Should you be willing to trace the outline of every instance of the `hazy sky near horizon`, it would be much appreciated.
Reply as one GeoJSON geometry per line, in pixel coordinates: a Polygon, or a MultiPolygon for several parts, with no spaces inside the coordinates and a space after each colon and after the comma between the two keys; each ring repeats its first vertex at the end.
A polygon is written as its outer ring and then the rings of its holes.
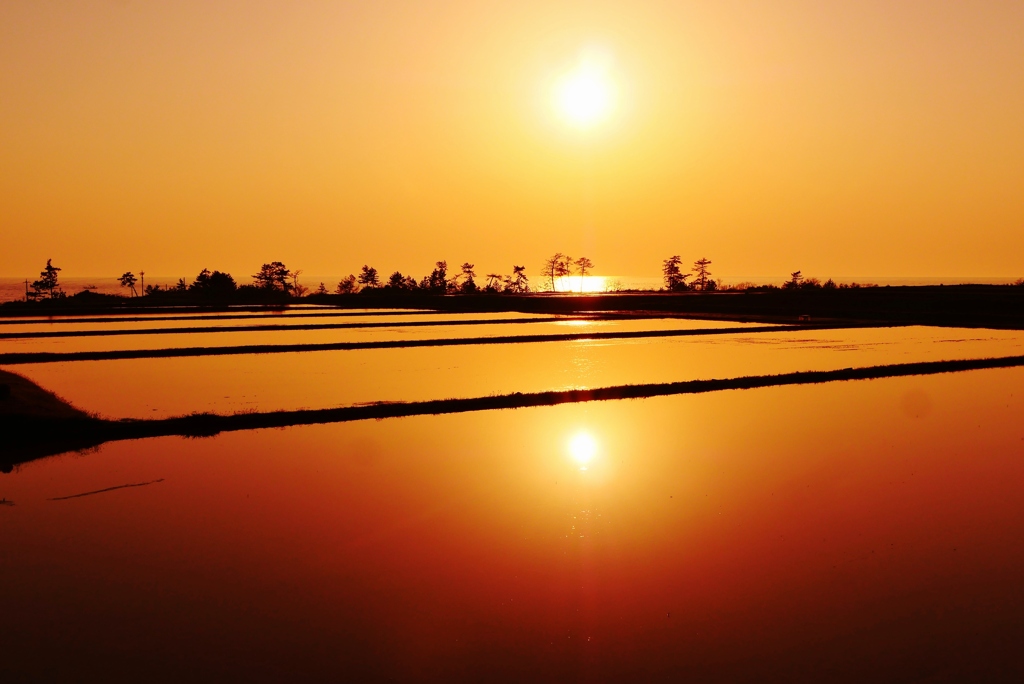
{"type": "Polygon", "coordinates": [[[34,276],[51,256],[67,275],[96,275],[143,269],[152,274],[194,273],[205,266],[248,275],[265,261],[280,260],[307,273],[348,273],[367,263],[386,274],[396,269],[422,276],[437,259],[474,262],[482,274],[524,263],[535,278],[545,256],[556,251],[591,257],[599,274],[655,276],[666,256],[710,257],[721,275],[769,275],[800,269],[807,275],[1024,276],[1024,3],[1018,1],[738,0],[655,2],[433,0],[428,2],[4,1],[0,13],[0,276],[34,276]],[[565,122],[552,104],[552,87],[585,56],[598,54],[614,105],[606,119],[585,130],[565,122]]]}

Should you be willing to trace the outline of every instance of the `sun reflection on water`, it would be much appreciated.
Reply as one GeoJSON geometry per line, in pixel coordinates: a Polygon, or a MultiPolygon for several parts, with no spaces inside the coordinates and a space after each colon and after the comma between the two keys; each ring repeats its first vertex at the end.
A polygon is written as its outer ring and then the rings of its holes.
{"type": "Polygon", "coordinates": [[[586,470],[597,454],[598,445],[593,436],[586,432],[579,432],[570,439],[568,445],[569,454],[580,466],[580,470],[586,470]]]}
{"type": "Polygon", "coordinates": [[[572,293],[570,292],[583,293],[605,292],[607,289],[606,277],[602,276],[583,276],[575,275],[573,276],[564,276],[554,279],[554,286],[555,292],[572,293]]]}

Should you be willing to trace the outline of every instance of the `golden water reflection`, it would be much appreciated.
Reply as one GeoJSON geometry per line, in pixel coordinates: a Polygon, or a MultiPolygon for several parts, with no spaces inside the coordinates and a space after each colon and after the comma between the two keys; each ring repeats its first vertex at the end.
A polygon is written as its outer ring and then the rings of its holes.
{"type": "Polygon", "coordinates": [[[169,679],[413,680],[460,681],[469,673],[498,672],[505,681],[756,681],[768,671],[779,681],[888,680],[956,681],[1014,662],[1024,633],[1024,545],[1024,430],[1024,368],[881,380],[236,433],[198,441],[173,438],[110,444],[94,453],[35,462],[0,478],[0,496],[17,504],[0,510],[4,666],[17,675],[45,663],[50,680],[76,680],[76,673],[120,666],[124,681],[165,667],[169,679]],[[129,482],[158,483],[63,501],[49,500],[129,482]],[[188,653],[188,672],[173,668],[188,653]],[[575,454],[591,456],[584,472],[575,454]]]}
{"type": "Polygon", "coordinates": [[[575,462],[580,466],[580,470],[587,470],[589,466],[597,454],[598,448],[597,442],[589,432],[581,431],[572,436],[568,444],[569,453],[575,462]]]}
{"type": "Polygon", "coordinates": [[[59,363],[9,367],[81,408],[115,418],[163,417],[205,411],[220,413],[318,408],[373,401],[416,401],[450,397],[476,397],[490,394],[718,378],[911,362],[1024,354],[1024,337],[1020,332],[913,327],[905,328],[816,331],[680,338],[396,349],[59,363]]]}

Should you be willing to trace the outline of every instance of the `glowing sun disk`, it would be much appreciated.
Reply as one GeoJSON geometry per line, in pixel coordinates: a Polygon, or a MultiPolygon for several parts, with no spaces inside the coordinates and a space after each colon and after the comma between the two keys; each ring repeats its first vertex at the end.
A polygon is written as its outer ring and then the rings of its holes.
{"type": "Polygon", "coordinates": [[[567,121],[581,127],[587,127],[596,123],[605,117],[610,111],[612,104],[612,87],[607,77],[600,70],[581,68],[565,76],[556,86],[555,103],[558,110],[567,121]]]}

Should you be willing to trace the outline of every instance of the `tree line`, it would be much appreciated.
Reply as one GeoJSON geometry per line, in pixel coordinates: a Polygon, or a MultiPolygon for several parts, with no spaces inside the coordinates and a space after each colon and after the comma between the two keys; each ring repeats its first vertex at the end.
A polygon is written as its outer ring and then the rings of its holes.
{"type": "MultiPolygon", "coordinates": [[[[188,295],[219,299],[241,296],[252,299],[260,299],[335,294],[353,294],[372,291],[421,292],[430,294],[527,293],[531,290],[525,266],[514,265],[511,274],[488,273],[483,284],[477,284],[475,265],[466,261],[457,271],[450,271],[446,261],[437,261],[431,273],[420,279],[395,271],[383,282],[376,268],[365,264],[358,275],[352,274],[342,279],[331,292],[323,282],[312,292],[297,280],[303,271],[290,269],[281,261],[273,261],[262,265],[249,284],[238,284],[230,273],[204,268],[190,284],[182,277],[172,286],[147,285],[130,270],[115,279],[130,297],[147,296],[157,298],[165,298],[188,295]]],[[[62,269],[53,265],[51,258],[30,291],[26,280],[26,300],[63,299],[67,295],[60,286],[58,274],[62,269]]],[[[584,260],[587,268],[593,267],[589,260],[584,260]]]]}
{"type": "MultiPolygon", "coordinates": [[[[494,273],[486,274],[486,283],[478,284],[474,263],[465,262],[456,270],[450,271],[446,260],[436,261],[432,272],[417,280],[413,275],[406,275],[396,270],[383,282],[376,267],[364,265],[358,275],[352,274],[342,279],[334,290],[334,294],[354,294],[361,291],[420,292],[431,294],[443,294],[508,293],[523,294],[531,291],[525,266],[514,265],[511,274],[505,275],[494,273]]],[[[322,282],[314,294],[328,294],[326,287],[322,282]]]]}
{"type": "MultiPolygon", "coordinates": [[[[511,274],[488,273],[482,283],[478,283],[474,264],[465,261],[457,270],[450,270],[446,261],[436,261],[431,272],[419,279],[396,270],[384,281],[375,267],[364,265],[358,274],[351,274],[340,280],[332,291],[322,281],[314,291],[297,282],[302,270],[291,270],[281,261],[266,262],[252,277],[252,283],[239,285],[231,274],[217,270],[203,269],[190,284],[181,277],[174,286],[144,285],[144,272],[140,272],[143,295],[159,298],[183,294],[215,299],[224,299],[246,294],[247,298],[302,297],[308,295],[346,295],[364,292],[420,293],[441,295],[450,294],[502,293],[523,294],[532,292],[525,266],[513,265],[511,274]]],[[[671,292],[693,291],[712,292],[720,287],[708,268],[713,262],[705,257],[695,260],[689,272],[683,272],[681,256],[673,255],[661,263],[664,289],[671,292]]],[[[574,258],[558,251],[545,261],[541,273],[550,291],[556,291],[556,284],[563,278],[580,277],[580,292],[584,290],[585,277],[593,272],[594,264],[588,257],[574,258]]],[[[48,260],[45,268],[26,294],[28,299],[58,299],[66,296],[59,284],[59,269],[48,260]]],[[[831,278],[823,284],[814,278],[805,278],[797,271],[782,285],[783,289],[833,289],[859,286],[836,285],[831,278]]],[[[117,279],[132,297],[141,296],[136,286],[141,280],[128,270],[117,279]]],[[[777,289],[770,286],[748,286],[741,289],[777,289]]]]}
{"type": "Polygon", "coordinates": [[[708,268],[713,262],[705,257],[695,261],[691,273],[684,272],[681,267],[683,261],[679,255],[674,255],[663,261],[662,272],[665,289],[674,292],[693,290],[705,292],[717,290],[719,286],[717,281],[711,278],[711,273],[708,268]],[[693,277],[693,283],[688,283],[687,279],[693,277]]]}
{"type": "MultiPolygon", "coordinates": [[[[131,297],[141,296],[136,284],[141,284],[142,295],[158,298],[187,295],[216,299],[225,299],[239,296],[250,299],[301,297],[308,295],[348,295],[363,292],[420,293],[440,295],[451,294],[524,294],[532,291],[525,266],[513,265],[511,274],[488,273],[482,283],[478,283],[474,264],[465,261],[457,270],[450,270],[446,261],[436,261],[431,272],[419,279],[396,270],[384,281],[375,267],[364,265],[358,274],[351,274],[340,280],[332,291],[322,282],[312,291],[297,280],[303,271],[289,269],[283,262],[273,261],[262,265],[249,284],[238,284],[230,273],[204,269],[189,283],[182,277],[172,286],[146,285],[130,270],[116,279],[131,297]]],[[[683,270],[681,256],[673,255],[661,263],[664,289],[671,292],[695,291],[712,292],[721,288],[709,269],[712,261],[704,257],[694,261],[689,273],[683,270]]],[[[546,260],[540,274],[551,292],[557,291],[556,284],[563,278],[580,277],[580,291],[584,291],[584,280],[595,266],[588,257],[575,258],[558,251],[546,260]]],[[[66,296],[59,284],[59,269],[48,259],[39,279],[33,282],[31,292],[26,289],[27,299],[58,299],[66,296]]],[[[817,278],[805,278],[799,269],[782,285],[782,289],[840,289],[861,287],[857,283],[837,285],[831,278],[822,284],[817,278]]],[[[730,289],[779,289],[776,285],[730,287],[730,289]]]]}
{"type": "MultiPolygon", "coordinates": [[[[384,281],[375,267],[364,265],[359,273],[346,276],[331,290],[322,282],[313,291],[298,282],[301,271],[290,269],[281,261],[264,262],[249,284],[238,284],[230,273],[203,268],[190,284],[182,277],[173,286],[145,285],[143,271],[138,279],[133,272],[127,271],[116,279],[131,297],[175,298],[183,295],[214,299],[237,298],[255,300],[279,299],[315,295],[344,295],[379,292],[436,294],[524,294],[532,291],[525,266],[513,265],[511,274],[487,273],[479,284],[474,264],[465,261],[458,269],[449,269],[447,261],[436,261],[431,272],[420,279],[395,271],[384,281]]],[[[694,261],[691,269],[684,271],[681,256],[674,255],[662,261],[663,289],[670,292],[714,292],[722,287],[711,275],[712,261],[704,257],[694,261]]],[[[595,266],[588,257],[575,258],[558,252],[546,259],[540,274],[551,292],[556,291],[556,284],[563,278],[580,277],[580,291],[584,291],[584,280],[595,266]]],[[[49,258],[38,280],[32,281],[30,292],[26,280],[26,300],[60,299],[67,296],[59,284],[59,268],[49,258]]],[[[831,277],[823,283],[816,278],[804,276],[798,269],[781,286],[782,290],[852,289],[874,285],[838,284],[831,277]]],[[[734,291],[781,289],[778,285],[741,284],[727,288],[734,291]]],[[[1013,284],[1024,287],[1024,278],[1013,284]]]]}
{"type": "Polygon", "coordinates": [[[790,273],[790,279],[782,285],[782,289],[788,290],[807,289],[813,290],[816,289],[831,290],[842,289],[855,289],[863,287],[878,287],[873,284],[868,284],[862,285],[856,282],[848,284],[837,284],[831,277],[823,283],[818,279],[813,277],[808,278],[803,276],[801,270],[790,273]]]}

